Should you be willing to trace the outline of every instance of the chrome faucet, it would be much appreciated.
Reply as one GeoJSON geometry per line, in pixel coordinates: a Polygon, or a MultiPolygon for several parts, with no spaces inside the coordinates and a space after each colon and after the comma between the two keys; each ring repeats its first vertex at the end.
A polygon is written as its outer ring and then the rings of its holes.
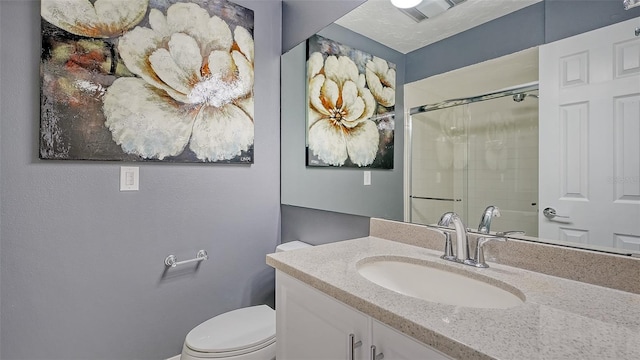
{"type": "Polygon", "coordinates": [[[481,218],[478,228],[478,232],[488,234],[490,231],[491,222],[493,217],[500,217],[500,213],[499,208],[493,205],[489,205],[484,211],[481,218]]]}
{"type": "Polygon", "coordinates": [[[445,212],[442,216],[438,223],[439,226],[444,226],[449,227],[452,222],[456,232],[456,253],[454,257],[451,247],[450,237],[445,236],[445,254],[441,257],[444,259],[459,262],[470,265],[476,264],[469,256],[469,248],[467,232],[461,219],[455,212],[445,212]]]}
{"type": "MultiPolygon", "coordinates": [[[[476,234],[481,235],[478,239],[474,258],[469,257],[469,246],[468,233],[460,217],[454,212],[447,212],[442,215],[438,223],[438,226],[448,227],[453,223],[456,233],[456,250],[454,256],[450,235],[447,231],[436,230],[444,235],[445,239],[445,253],[440,257],[443,259],[457,262],[476,267],[483,268],[490,267],[485,263],[484,252],[484,246],[487,242],[495,240],[504,242],[508,240],[506,236],[525,233],[521,231],[516,231],[498,232],[494,235],[490,234],[491,219],[495,216],[500,216],[499,209],[494,206],[488,206],[485,210],[481,219],[480,225],[476,234]]],[[[469,228],[469,232],[473,233],[469,228]]]]}

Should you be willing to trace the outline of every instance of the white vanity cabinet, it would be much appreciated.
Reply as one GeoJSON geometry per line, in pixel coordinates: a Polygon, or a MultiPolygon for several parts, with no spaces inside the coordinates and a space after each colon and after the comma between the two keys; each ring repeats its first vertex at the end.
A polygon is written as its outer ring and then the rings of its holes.
{"type": "Polygon", "coordinates": [[[389,360],[393,359],[414,360],[420,359],[433,360],[450,360],[452,358],[445,355],[430,347],[419,342],[376,320],[372,320],[372,342],[376,347],[376,354],[380,353],[384,354],[384,358],[389,360]]]}
{"type": "Polygon", "coordinates": [[[276,316],[277,350],[276,359],[281,360],[305,360],[309,359],[326,360],[373,360],[372,345],[376,347],[375,354],[379,360],[381,352],[386,360],[397,359],[446,360],[450,358],[423,344],[387,326],[296,279],[280,271],[276,271],[276,316]]]}

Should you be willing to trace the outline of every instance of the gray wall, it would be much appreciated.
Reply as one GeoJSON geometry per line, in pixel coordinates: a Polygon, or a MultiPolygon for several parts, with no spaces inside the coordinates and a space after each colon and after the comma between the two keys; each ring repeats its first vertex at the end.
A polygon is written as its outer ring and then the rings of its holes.
{"type": "Polygon", "coordinates": [[[405,82],[408,83],[452,70],[558,40],[626,20],[640,16],[640,7],[625,11],[620,0],[545,0],[438,42],[408,53],[406,61],[407,66],[405,82]]]}
{"type": "Polygon", "coordinates": [[[404,114],[404,97],[402,80],[404,76],[404,55],[362,36],[337,25],[331,25],[318,33],[328,38],[364,51],[392,62],[396,64],[397,76],[395,115],[394,168],[389,170],[364,168],[305,167],[306,96],[305,92],[306,80],[306,49],[304,42],[282,55],[281,121],[282,175],[281,181],[282,204],[333,211],[364,216],[371,216],[402,220],[403,216],[403,156],[404,138],[403,134],[404,114]],[[368,187],[363,185],[364,170],[371,171],[372,184],[368,187]]]}
{"type": "Polygon", "coordinates": [[[545,43],[551,42],[606,26],[640,16],[640,7],[624,10],[621,0],[545,0],[545,43]]]}
{"type": "Polygon", "coordinates": [[[283,9],[282,13],[283,23],[283,40],[282,53],[285,53],[314,34],[320,31],[326,26],[366,1],[367,0],[283,0],[283,9]]]}
{"type": "Polygon", "coordinates": [[[1,1],[0,5],[0,185],[0,285],[1,359],[161,359],[179,353],[186,333],[197,324],[217,314],[246,305],[272,301],[273,270],[265,265],[265,254],[272,252],[279,241],[279,161],[279,92],[274,90],[280,82],[281,26],[281,1],[236,1],[255,11],[255,114],[255,164],[250,166],[190,164],[135,163],[140,167],[140,192],[119,192],[119,166],[128,164],[106,162],[38,161],[40,22],[39,1],[1,1]],[[207,249],[211,259],[198,267],[186,266],[166,271],[162,260],[171,253],[184,260],[193,257],[198,249],[207,249]]]}
{"type": "Polygon", "coordinates": [[[544,2],[540,2],[507,15],[411,52],[407,54],[407,75],[404,81],[407,83],[491,59],[539,45],[544,39],[544,2]]]}
{"type": "Polygon", "coordinates": [[[282,234],[282,243],[297,240],[305,242],[314,245],[319,245],[332,242],[368,236],[369,230],[370,218],[361,216],[340,213],[285,205],[281,205],[282,234]]]}

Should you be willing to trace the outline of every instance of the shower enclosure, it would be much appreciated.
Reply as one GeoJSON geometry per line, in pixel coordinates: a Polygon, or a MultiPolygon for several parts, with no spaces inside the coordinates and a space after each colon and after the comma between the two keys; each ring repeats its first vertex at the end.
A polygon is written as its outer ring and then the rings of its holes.
{"type": "Polygon", "coordinates": [[[463,99],[457,99],[411,108],[409,120],[409,149],[408,160],[410,165],[409,222],[434,225],[445,211],[454,211],[462,216],[469,228],[476,228],[483,211],[488,205],[496,205],[500,210],[501,216],[492,223],[491,231],[522,230],[531,236],[537,236],[538,228],[538,86],[536,82],[463,99]]]}

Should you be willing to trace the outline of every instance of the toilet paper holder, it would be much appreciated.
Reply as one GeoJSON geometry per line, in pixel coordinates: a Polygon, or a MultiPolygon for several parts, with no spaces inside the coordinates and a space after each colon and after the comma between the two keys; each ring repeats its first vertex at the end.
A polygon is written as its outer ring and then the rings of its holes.
{"type": "Polygon", "coordinates": [[[182,261],[177,261],[177,257],[174,255],[170,255],[165,258],[164,262],[165,266],[170,267],[176,267],[176,266],[194,262],[198,262],[209,259],[207,252],[207,251],[203,250],[199,250],[197,253],[195,258],[193,259],[182,261]]]}

